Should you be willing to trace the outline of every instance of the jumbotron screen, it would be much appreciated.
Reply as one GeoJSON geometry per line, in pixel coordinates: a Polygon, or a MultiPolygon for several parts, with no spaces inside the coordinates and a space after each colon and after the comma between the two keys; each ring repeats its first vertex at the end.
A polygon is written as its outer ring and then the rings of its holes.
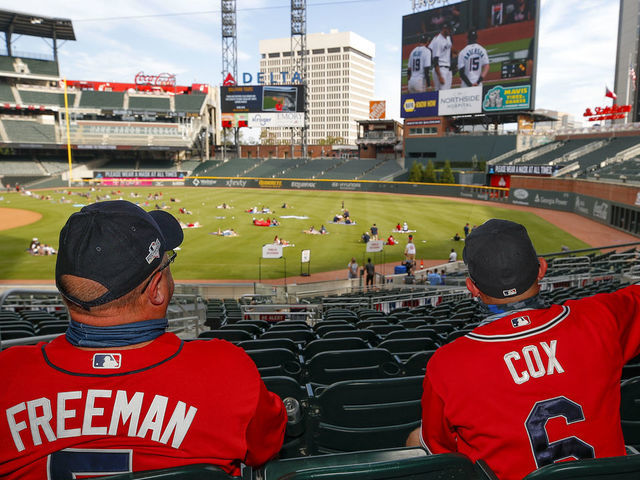
{"type": "Polygon", "coordinates": [[[434,2],[435,8],[404,16],[402,34],[401,115],[404,118],[526,111],[534,110],[534,102],[539,0],[462,0],[457,2],[449,0],[446,6],[436,7],[445,2],[434,2]]]}

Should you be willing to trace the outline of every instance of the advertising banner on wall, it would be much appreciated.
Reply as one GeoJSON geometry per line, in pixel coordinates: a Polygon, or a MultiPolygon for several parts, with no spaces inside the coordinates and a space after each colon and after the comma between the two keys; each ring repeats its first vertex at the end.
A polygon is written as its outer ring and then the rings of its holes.
{"type": "Polygon", "coordinates": [[[438,99],[438,116],[474,114],[481,112],[482,92],[482,87],[475,87],[463,88],[446,90],[439,92],[438,99]]]}
{"type": "Polygon", "coordinates": [[[402,95],[401,114],[402,118],[421,117],[432,117],[438,115],[438,92],[423,92],[425,93],[405,94],[402,95]]]}
{"type": "MultiPolygon", "coordinates": [[[[511,110],[519,109],[526,111],[534,109],[533,95],[535,83],[538,20],[540,4],[539,0],[505,1],[464,0],[455,2],[428,2],[430,8],[403,17],[402,38],[401,102],[405,103],[405,96],[434,91],[442,93],[452,89],[480,86],[486,89],[497,86],[507,89],[516,86],[528,86],[528,91],[516,101],[514,97],[504,98],[502,107],[488,105],[488,111],[511,110]]],[[[492,93],[493,97],[504,95],[508,97],[509,93],[499,90],[492,93]]],[[[402,108],[402,117],[413,116],[412,112],[402,108]]]]}
{"type": "Polygon", "coordinates": [[[530,106],[531,92],[531,85],[525,85],[510,86],[504,87],[500,85],[492,87],[485,87],[485,92],[483,96],[482,106],[483,112],[496,112],[514,110],[528,110],[530,106]]]}
{"type": "Polygon", "coordinates": [[[288,85],[268,86],[224,86],[220,87],[221,109],[222,113],[249,113],[270,112],[275,113],[304,112],[304,105],[302,91],[303,86],[299,85],[288,85]]]}
{"type": "Polygon", "coordinates": [[[384,119],[386,118],[386,101],[369,101],[369,119],[375,120],[384,119]]]}
{"type": "Polygon", "coordinates": [[[261,127],[265,128],[272,127],[276,128],[285,127],[297,127],[302,128],[304,125],[304,112],[287,112],[283,113],[248,113],[248,127],[261,127]]]}

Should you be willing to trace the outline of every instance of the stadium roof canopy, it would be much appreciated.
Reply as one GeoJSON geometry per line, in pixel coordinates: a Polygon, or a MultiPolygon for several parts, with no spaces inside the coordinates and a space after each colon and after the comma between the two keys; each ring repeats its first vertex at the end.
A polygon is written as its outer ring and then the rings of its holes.
{"type": "Polygon", "coordinates": [[[518,117],[522,115],[526,117],[531,121],[535,122],[552,121],[559,120],[556,116],[549,115],[546,110],[521,111],[497,113],[493,114],[457,116],[455,118],[455,123],[461,125],[483,125],[496,124],[517,123],[518,117]]]}
{"type": "Polygon", "coordinates": [[[22,35],[26,35],[57,40],[76,40],[73,28],[72,21],[69,19],[46,17],[39,15],[28,14],[5,10],[0,10],[0,30],[9,36],[13,34],[22,35]]]}

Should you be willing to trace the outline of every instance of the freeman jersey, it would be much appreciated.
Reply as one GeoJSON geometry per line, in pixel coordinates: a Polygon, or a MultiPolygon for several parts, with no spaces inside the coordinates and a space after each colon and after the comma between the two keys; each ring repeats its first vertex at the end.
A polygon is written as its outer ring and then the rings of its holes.
{"type": "Polygon", "coordinates": [[[460,452],[474,460],[483,459],[501,480],[518,480],[537,468],[562,460],[625,455],[625,450],[620,421],[620,381],[622,366],[640,352],[640,286],[634,285],[610,294],[601,294],[544,309],[533,309],[511,312],[438,349],[428,363],[424,384],[421,442],[431,453],[460,452]]]}
{"type": "Polygon", "coordinates": [[[429,45],[430,50],[431,49],[433,57],[438,59],[438,65],[441,67],[450,68],[450,60],[451,54],[452,42],[450,37],[444,37],[441,33],[432,39],[429,45]]]}
{"type": "Polygon", "coordinates": [[[422,92],[426,91],[426,86],[425,69],[431,68],[431,51],[425,46],[418,46],[411,51],[408,62],[408,67],[411,73],[411,77],[408,82],[409,92],[412,93],[422,92]]]}
{"type": "MultiPolygon", "coordinates": [[[[489,59],[486,49],[476,43],[467,45],[458,56],[458,69],[460,70],[464,69],[464,71],[471,84],[477,83],[482,71],[483,66],[489,64],[489,59]]],[[[463,79],[462,83],[466,86],[473,86],[471,85],[466,85],[463,79]]]]}
{"type": "Polygon", "coordinates": [[[48,344],[10,348],[0,353],[0,369],[3,373],[3,392],[0,398],[0,477],[12,479],[59,479],[122,473],[200,463],[216,464],[231,474],[239,475],[241,462],[253,466],[261,465],[276,455],[282,445],[287,418],[281,399],[266,389],[253,362],[243,350],[221,340],[183,342],[174,334],[166,333],[144,347],[133,349],[82,350],[74,347],[62,335],[48,344]]]}

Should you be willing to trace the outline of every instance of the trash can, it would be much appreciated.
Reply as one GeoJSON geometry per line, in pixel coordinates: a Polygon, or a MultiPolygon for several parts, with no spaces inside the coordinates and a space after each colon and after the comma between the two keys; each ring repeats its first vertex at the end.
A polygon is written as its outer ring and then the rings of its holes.
{"type": "Polygon", "coordinates": [[[406,266],[402,265],[398,265],[394,267],[394,274],[405,274],[406,272],[406,266]]]}

